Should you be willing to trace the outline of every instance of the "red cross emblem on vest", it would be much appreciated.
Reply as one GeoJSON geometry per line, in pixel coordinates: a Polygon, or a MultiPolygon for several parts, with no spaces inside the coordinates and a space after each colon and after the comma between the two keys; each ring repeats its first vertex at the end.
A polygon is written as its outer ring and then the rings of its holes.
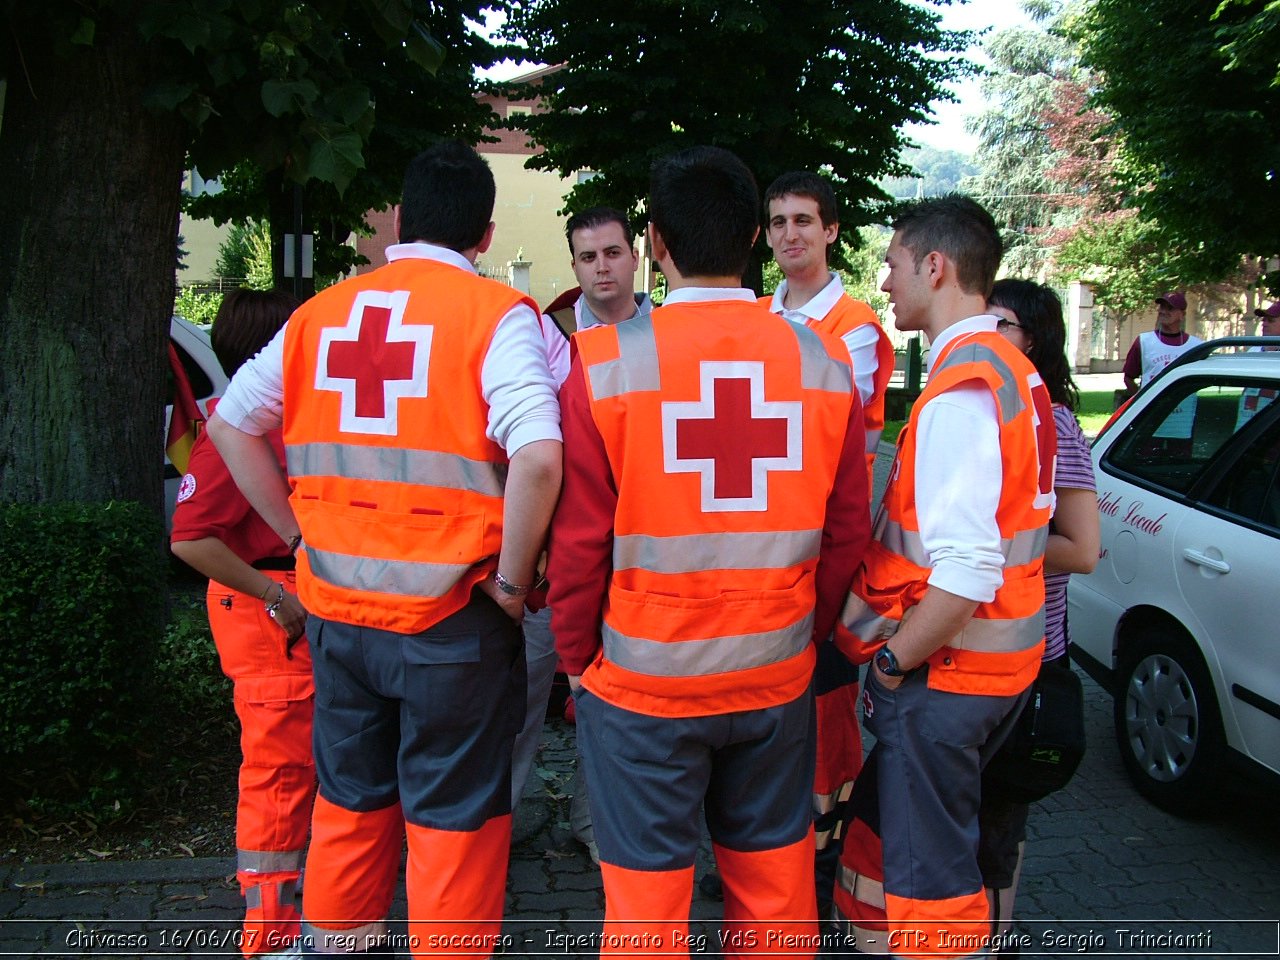
{"type": "Polygon", "coordinates": [[[665,401],[662,405],[664,468],[667,473],[700,473],[701,508],[704,512],[761,511],[768,509],[768,471],[802,469],[803,429],[802,404],[798,401],[765,401],[763,361],[703,361],[700,365],[700,400],[692,402],[665,401]]]}
{"type": "Polygon", "coordinates": [[[315,388],[340,393],[340,429],[345,432],[395,436],[398,432],[398,411],[400,398],[427,396],[427,377],[433,329],[430,325],[404,325],[402,321],[409,296],[408,291],[363,291],[357,295],[345,326],[325,329],[321,334],[317,362],[315,388]]]}

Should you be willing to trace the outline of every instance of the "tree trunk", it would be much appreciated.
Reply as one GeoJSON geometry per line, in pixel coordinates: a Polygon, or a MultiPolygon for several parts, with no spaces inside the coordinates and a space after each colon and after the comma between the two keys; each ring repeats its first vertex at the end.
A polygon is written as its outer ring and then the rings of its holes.
{"type": "Polygon", "coordinates": [[[30,502],[134,500],[162,509],[163,410],[168,398],[166,340],[173,300],[178,212],[187,127],[180,117],[153,112],[142,105],[144,91],[161,66],[156,48],[144,44],[127,13],[101,15],[92,46],[55,45],[49,24],[16,18],[0,42],[0,72],[9,79],[0,135],[0,452],[0,502],[30,502]]]}

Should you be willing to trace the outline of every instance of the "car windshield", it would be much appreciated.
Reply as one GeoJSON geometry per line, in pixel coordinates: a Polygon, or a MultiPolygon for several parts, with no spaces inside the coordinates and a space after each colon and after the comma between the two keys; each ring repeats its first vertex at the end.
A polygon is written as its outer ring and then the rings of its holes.
{"type": "Polygon", "coordinates": [[[1225,382],[1203,378],[1187,378],[1168,386],[1134,419],[1103,460],[1103,467],[1161,489],[1186,494],[1230,439],[1277,400],[1275,381],[1236,380],[1225,382]]]}

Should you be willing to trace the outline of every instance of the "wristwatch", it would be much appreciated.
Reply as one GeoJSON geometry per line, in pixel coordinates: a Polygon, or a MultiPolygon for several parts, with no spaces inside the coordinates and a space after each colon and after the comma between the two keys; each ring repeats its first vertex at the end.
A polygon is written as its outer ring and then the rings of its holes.
{"type": "Polygon", "coordinates": [[[874,662],[877,668],[884,674],[891,677],[905,677],[914,671],[902,669],[894,652],[886,646],[880,649],[874,656],[874,662]]]}

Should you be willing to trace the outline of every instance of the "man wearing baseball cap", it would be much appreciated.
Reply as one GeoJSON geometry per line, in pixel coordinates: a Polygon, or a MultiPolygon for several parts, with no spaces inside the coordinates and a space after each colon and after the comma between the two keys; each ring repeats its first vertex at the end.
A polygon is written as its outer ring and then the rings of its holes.
{"type": "MultiPolygon", "coordinates": [[[[1239,401],[1236,428],[1238,432],[1245,423],[1272,403],[1276,401],[1278,393],[1275,387],[1244,387],[1239,401]]],[[[1275,301],[1269,307],[1256,309],[1253,314],[1260,318],[1261,324],[1260,336],[1280,337],[1280,301],[1275,301]]],[[[1250,348],[1249,352],[1274,351],[1280,349],[1272,346],[1250,348]]]]}
{"type": "Polygon", "coordinates": [[[1280,336],[1280,301],[1276,301],[1266,308],[1259,308],[1254,311],[1255,316],[1259,317],[1261,322],[1261,336],[1280,336]]]}
{"type": "Polygon", "coordinates": [[[1203,342],[1200,338],[1187,334],[1184,329],[1187,301],[1182,292],[1170,292],[1161,295],[1154,300],[1158,307],[1156,329],[1142,334],[1132,344],[1123,367],[1124,384],[1130,392],[1137,389],[1139,377],[1143,384],[1147,383],[1179,355],[1197,344],[1203,342]]]}

